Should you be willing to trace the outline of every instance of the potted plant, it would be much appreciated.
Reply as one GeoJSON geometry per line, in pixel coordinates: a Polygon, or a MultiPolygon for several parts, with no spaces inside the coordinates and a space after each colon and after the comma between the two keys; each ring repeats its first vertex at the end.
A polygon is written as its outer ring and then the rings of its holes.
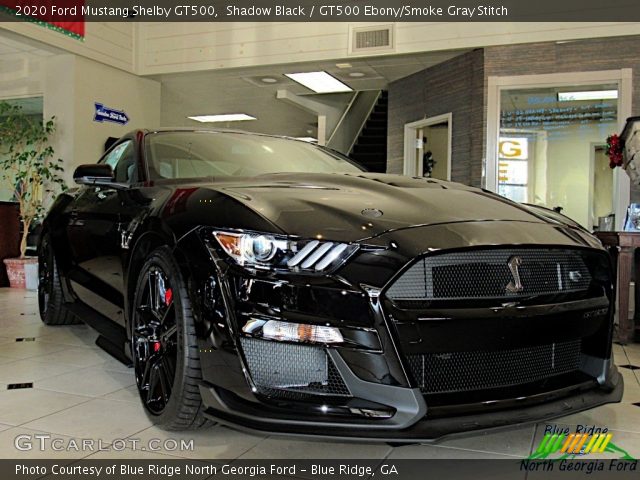
{"type": "Polygon", "coordinates": [[[20,257],[3,259],[12,288],[26,288],[25,268],[37,277],[37,257],[27,257],[27,238],[33,224],[44,212],[44,202],[56,190],[64,189],[62,159],[55,159],[50,139],[55,130],[55,117],[45,121],[38,117],[25,114],[20,106],[0,101],[0,179],[8,188],[18,205],[22,228],[20,247],[20,257]]]}

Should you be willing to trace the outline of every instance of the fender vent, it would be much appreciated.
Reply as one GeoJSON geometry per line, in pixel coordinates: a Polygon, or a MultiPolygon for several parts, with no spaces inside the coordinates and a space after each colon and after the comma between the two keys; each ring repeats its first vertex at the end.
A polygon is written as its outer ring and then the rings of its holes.
{"type": "Polygon", "coordinates": [[[350,30],[350,44],[349,53],[359,53],[386,50],[392,50],[394,47],[394,25],[391,24],[387,25],[381,25],[361,27],[352,27],[350,30]]]}

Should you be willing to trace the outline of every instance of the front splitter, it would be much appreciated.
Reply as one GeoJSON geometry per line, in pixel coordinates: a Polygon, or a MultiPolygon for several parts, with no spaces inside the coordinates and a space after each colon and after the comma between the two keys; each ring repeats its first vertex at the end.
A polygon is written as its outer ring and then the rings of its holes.
{"type": "Polygon", "coordinates": [[[454,436],[469,436],[486,430],[509,429],[549,420],[587,410],[609,403],[621,402],[624,387],[622,376],[615,371],[617,378],[613,390],[598,388],[535,405],[492,412],[430,419],[428,415],[408,428],[399,430],[379,428],[372,420],[370,425],[343,420],[339,427],[334,426],[341,420],[333,419],[330,427],[326,422],[309,419],[293,419],[270,418],[263,405],[258,404],[247,406],[248,402],[236,403],[233,397],[217,391],[215,387],[202,385],[200,389],[203,401],[206,406],[205,416],[222,424],[241,430],[279,435],[372,442],[403,443],[428,443],[454,436]]]}

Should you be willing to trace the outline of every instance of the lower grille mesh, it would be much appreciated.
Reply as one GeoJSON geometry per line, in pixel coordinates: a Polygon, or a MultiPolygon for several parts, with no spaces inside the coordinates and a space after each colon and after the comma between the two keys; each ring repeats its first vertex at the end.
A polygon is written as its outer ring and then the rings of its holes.
{"type": "Polygon", "coordinates": [[[423,393],[440,393],[479,390],[528,383],[574,371],[579,368],[581,345],[580,339],[573,341],[500,351],[481,351],[410,355],[408,359],[411,372],[423,393]]]}
{"type": "Polygon", "coordinates": [[[292,344],[242,337],[240,340],[252,379],[260,393],[271,396],[280,396],[286,398],[301,399],[309,395],[350,396],[349,390],[335,366],[323,348],[316,346],[292,344]]]}

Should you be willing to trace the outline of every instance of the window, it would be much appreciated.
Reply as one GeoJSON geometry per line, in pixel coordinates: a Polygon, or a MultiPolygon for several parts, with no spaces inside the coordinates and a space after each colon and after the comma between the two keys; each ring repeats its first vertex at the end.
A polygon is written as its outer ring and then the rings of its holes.
{"type": "Polygon", "coordinates": [[[589,229],[598,225],[598,218],[614,214],[613,187],[613,174],[604,155],[598,155],[598,150],[610,133],[617,131],[618,107],[618,86],[614,84],[594,84],[590,85],[544,87],[540,88],[505,88],[500,91],[500,126],[497,150],[497,190],[499,194],[518,202],[524,202],[561,209],[562,213],[589,229]],[[589,93],[584,99],[581,93],[589,93]]]}
{"type": "Polygon", "coordinates": [[[138,181],[137,171],[137,167],[134,153],[133,142],[129,140],[121,143],[117,145],[102,159],[101,163],[105,163],[111,166],[114,172],[116,182],[121,183],[134,183],[138,181]]]}
{"type": "Polygon", "coordinates": [[[276,137],[260,136],[236,133],[208,132],[166,132],[147,135],[149,157],[151,161],[149,167],[152,178],[159,179],[199,178],[214,177],[253,176],[276,173],[332,173],[359,172],[363,170],[341,155],[305,142],[276,137]]]}

